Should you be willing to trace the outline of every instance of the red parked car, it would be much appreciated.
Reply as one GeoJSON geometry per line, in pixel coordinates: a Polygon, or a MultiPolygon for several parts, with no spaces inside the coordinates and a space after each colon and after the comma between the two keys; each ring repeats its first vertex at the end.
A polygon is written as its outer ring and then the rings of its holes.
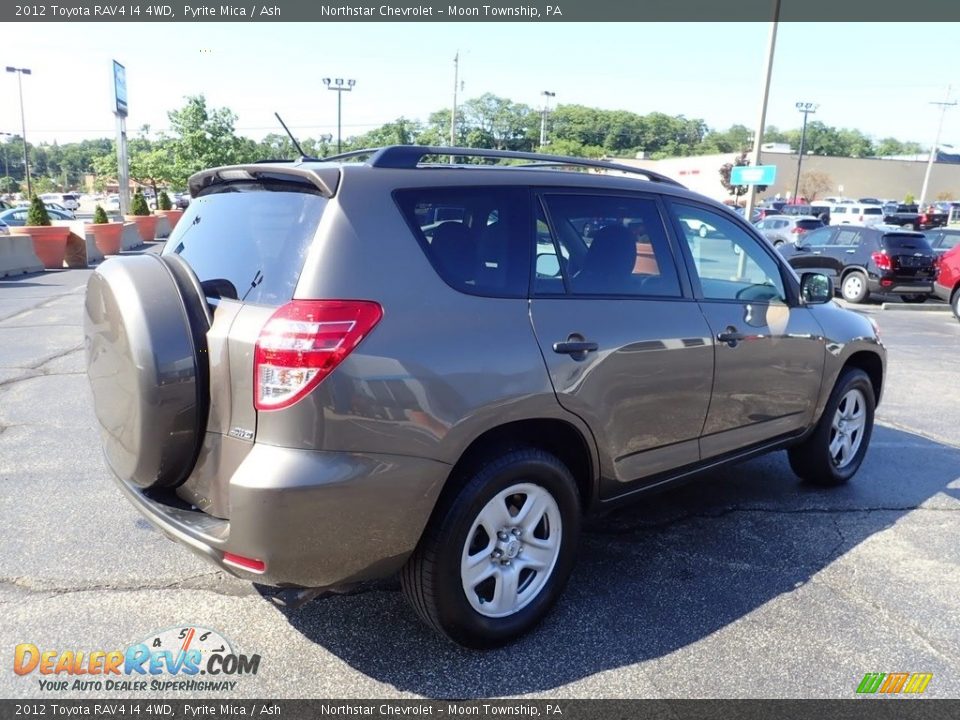
{"type": "Polygon", "coordinates": [[[934,294],[941,299],[948,301],[951,305],[954,315],[960,320],[960,245],[958,245],[937,258],[938,273],[933,286],[934,294]]]}

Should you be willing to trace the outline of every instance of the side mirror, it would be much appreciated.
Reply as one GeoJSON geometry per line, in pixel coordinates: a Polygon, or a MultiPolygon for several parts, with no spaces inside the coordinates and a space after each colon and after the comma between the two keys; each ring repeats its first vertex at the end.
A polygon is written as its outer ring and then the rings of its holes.
{"type": "Polygon", "coordinates": [[[801,296],[805,304],[810,305],[823,304],[832,300],[834,295],[834,289],[832,280],[828,276],[818,273],[807,272],[802,274],[800,284],[801,296]]]}
{"type": "Polygon", "coordinates": [[[559,261],[556,255],[552,253],[543,253],[537,255],[536,266],[536,272],[537,276],[542,277],[554,278],[560,276],[560,266],[559,261]]]}

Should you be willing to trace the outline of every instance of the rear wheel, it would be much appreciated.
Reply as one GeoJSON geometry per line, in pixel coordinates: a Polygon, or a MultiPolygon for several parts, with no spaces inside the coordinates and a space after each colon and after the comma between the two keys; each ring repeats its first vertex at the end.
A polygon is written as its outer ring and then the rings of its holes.
{"type": "Polygon", "coordinates": [[[875,398],[872,383],[865,372],[857,368],[847,368],[839,377],[822,415],[813,433],[802,443],[788,450],[790,464],[795,473],[807,482],[823,486],[833,486],[845,483],[857,472],[865,455],[871,437],[874,418],[875,398]]]}
{"type": "Polygon", "coordinates": [[[905,295],[902,295],[901,298],[903,302],[911,304],[917,304],[924,303],[927,299],[928,296],[925,294],[909,294],[905,295]]]}
{"type": "Polygon", "coordinates": [[[951,306],[954,314],[957,319],[960,320],[960,287],[954,290],[951,300],[951,306]]]}
{"type": "Polygon", "coordinates": [[[857,304],[865,302],[869,296],[866,275],[858,270],[850,273],[843,279],[841,287],[841,293],[844,299],[849,302],[857,304]]]}
{"type": "Polygon", "coordinates": [[[567,467],[554,456],[539,449],[528,448],[509,451],[478,464],[472,471],[450,481],[463,483],[460,491],[441,500],[418,546],[400,575],[405,595],[420,617],[438,632],[461,645],[474,648],[492,648],[512,641],[540,622],[560,595],[573,568],[580,524],[580,505],[575,483],[567,467]]]}

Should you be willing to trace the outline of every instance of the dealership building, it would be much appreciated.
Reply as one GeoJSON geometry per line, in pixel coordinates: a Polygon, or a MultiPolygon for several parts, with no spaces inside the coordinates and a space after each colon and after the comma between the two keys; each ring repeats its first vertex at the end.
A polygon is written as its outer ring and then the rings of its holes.
{"type": "MultiPolygon", "coordinates": [[[[819,186],[812,201],[830,196],[856,198],[865,197],[902,200],[909,194],[919,199],[928,162],[929,155],[912,156],[908,158],[853,158],[804,155],[801,170],[801,197],[805,183],[810,181],[810,175],[816,173],[817,183],[810,182],[811,187],[819,186]]],[[[609,158],[619,163],[652,170],[677,180],[690,189],[720,201],[728,201],[733,198],[721,183],[720,169],[725,163],[734,163],[737,153],[649,160],[641,158],[609,158]]],[[[793,195],[797,177],[798,154],[783,146],[767,145],[761,153],[760,165],[776,165],[776,182],[757,196],[767,198],[778,196],[787,200],[793,195]]],[[[926,200],[947,199],[960,199],[960,156],[940,151],[932,168],[926,200]]]]}

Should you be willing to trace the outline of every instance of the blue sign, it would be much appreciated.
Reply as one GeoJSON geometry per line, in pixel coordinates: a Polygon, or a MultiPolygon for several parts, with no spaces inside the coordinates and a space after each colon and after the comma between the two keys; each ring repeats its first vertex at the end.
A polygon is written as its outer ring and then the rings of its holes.
{"type": "Polygon", "coordinates": [[[117,62],[113,61],[114,90],[115,92],[115,112],[125,118],[128,114],[128,109],[127,84],[126,80],[125,67],[117,62]]]}
{"type": "Polygon", "coordinates": [[[734,166],[731,171],[730,181],[731,185],[760,185],[769,186],[774,184],[776,176],[776,165],[767,165],[765,166],[734,166]]]}

